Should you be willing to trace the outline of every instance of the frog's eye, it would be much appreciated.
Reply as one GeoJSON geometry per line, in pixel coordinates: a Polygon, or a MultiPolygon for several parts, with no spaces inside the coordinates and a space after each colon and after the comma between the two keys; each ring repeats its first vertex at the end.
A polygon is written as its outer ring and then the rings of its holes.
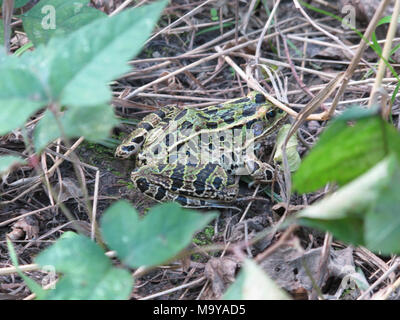
{"type": "Polygon", "coordinates": [[[121,145],[117,148],[115,153],[115,157],[125,159],[129,157],[136,152],[136,145],[134,144],[130,145],[121,145]]]}
{"type": "Polygon", "coordinates": [[[278,113],[282,114],[283,112],[283,110],[279,108],[278,111],[278,113]]]}
{"type": "Polygon", "coordinates": [[[268,112],[267,113],[266,115],[268,119],[274,118],[276,114],[276,111],[274,110],[272,110],[268,112]]]}
{"type": "Polygon", "coordinates": [[[123,152],[127,153],[131,153],[135,151],[136,149],[136,145],[124,145],[126,146],[122,146],[121,149],[123,152]]]}
{"type": "Polygon", "coordinates": [[[142,136],[138,136],[134,138],[130,141],[134,144],[142,144],[144,140],[144,137],[142,136]]]}
{"type": "Polygon", "coordinates": [[[266,100],[265,96],[259,93],[255,95],[255,102],[258,103],[264,103],[266,100]]]}

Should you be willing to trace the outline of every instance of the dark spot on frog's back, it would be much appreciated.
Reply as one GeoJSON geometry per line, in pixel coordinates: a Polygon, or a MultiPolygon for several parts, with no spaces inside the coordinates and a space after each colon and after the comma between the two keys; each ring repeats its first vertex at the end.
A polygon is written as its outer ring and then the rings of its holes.
{"type": "Polygon", "coordinates": [[[188,121],[184,121],[181,125],[181,129],[192,129],[193,127],[193,123],[192,123],[188,121]]]}
{"type": "Polygon", "coordinates": [[[222,184],[222,179],[220,177],[216,177],[213,181],[212,183],[215,189],[218,190],[219,190],[222,184]]]}
{"type": "Polygon", "coordinates": [[[235,118],[234,120],[234,111],[230,110],[229,110],[225,112],[220,115],[220,116],[223,120],[225,123],[229,124],[233,122],[234,122],[235,118]]]}
{"type": "Polygon", "coordinates": [[[159,186],[157,192],[154,197],[155,199],[160,201],[163,200],[166,194],[166,190],[164,188],[160,187],[159,186]]]}
{"type": "Polygon", "coordinates": [[[172,173],[171,178],[172,176],[172,182],[171,187],[170,187],[172,191],[176,191],[183,187],[185,169],[184,165],[180,164],[179,164],[173,169],[172,173]]]}
{"type": "Polygon", "coordinates": [[[142,136],[138,136],[132,139],[131,140],[132,143],[136,143],[139,144],[143,142],[144,141],[144,137],[142,136]]]}
{"type": "Polygon", "coordinates": [[[136,180],[136,184],[140,191],[144,193],[145,191],[149,189],[149,184],[147,180],[148,179],[142,178],[140,178],[136,180]]]}
{"type": "Polygon", "coordinates": [[[161,150],[161,148],[158,144],[157,146],[153,147],[152,151],[154,155],[158,155],[161,150]]]}
{"type": "Polygon", "coordinates": [[[259,120],[255,119],[254,119],[246,123],[246,129],[251,129],[252,125],[259,120]]]}
{"type": "Polygon", "coordinates": [[[185,116],[188,111],[189,110],[185,109],[183,110],[176,116],[174,120],[178,120],[185,116]]]}
{"type": "Polygon", "coordinates": [[[166,115],[164,111],[160,110],[158,110],[153,113],[162,119],[165,118],[166,115]]]}
{"type": "Polygon", "coordinates": [[[237,104],[249,102],[250,100],[247,96],[246,98],[242,98],[234,101],[231,103],[237,104]]]}
{"type": "Polygon", "coordinates": [[[211,108],[209,109],[204,112],[208,115],[215,115],[218,111],[218,109],[216,108],[211,108]]]}
{"type": "Polygon", "coordinates": [[[216,122],[207,122],[206,125],[207,129],[216,129],[218,127],[218,123],[216,122]]]}
{"type": "Polygon", "coordinates": [[[169,133],[171,134],[167,134],[165,137],[165,142],[166,146],[171,146],[174,142],[174,138],[173,134],[169,133]]]}
{"type": "Polygon", "coordinates": [[[256,112],[258,108],[257,105],[248,105],[244,107],[242,115],[245,117],[254,115],[256,112]]]}
{"type": "Polygon", "coordinates": [[[199,117],[206,120],[210,120],[211,119],[207,116],[200,114],[198,114],[198,118],[199,117]]]}
{"type": "Polygon", "coordinates": [[[255,98],[255,102],[259,104],[260,103],[264,103],[266,100],[265,96],[259,93],[257,94],[256,94],[255,98]]]}
{"type": "Polygon", "coordinates": [[[149,131],[153,129],[153,127],[150,123],[146,122],[144,122],[139,125],[141,126],[137,126],[143,128],[147,131],[149,131]]]}

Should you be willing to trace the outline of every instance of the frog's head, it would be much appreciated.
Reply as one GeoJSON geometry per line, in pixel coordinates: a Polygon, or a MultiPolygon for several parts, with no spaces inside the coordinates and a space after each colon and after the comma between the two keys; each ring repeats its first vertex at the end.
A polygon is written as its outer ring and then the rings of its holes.
{"type": "Polygon", "coordinates": [[[145,137],[147,133],[146,129],[140,128],[134,131],[125,139],[123,141],[116,149],[115,153],[115,157],[123,159],[126,159],[138,153],[145,140],[145,137]]]}
{"type": "MultiPolygon", "coordinates": [[[[254,104],[258,105],[262,105],[265,107],[261,109],[264,111],[261,113],[260,122],[264,124],[263,130],[258,129],[259,133],[258,134],[255,132],[257,136],[260,135],[264,136],[274,132],[280,128],[284,123],[287,120],[288,114],[281,109],[270,102],[266,98],[263,94],[259,92],[254,91],[249,93],[248,97],[254,104]]],[[[256,125],[254,129],[257,129],[256,125]]]]}

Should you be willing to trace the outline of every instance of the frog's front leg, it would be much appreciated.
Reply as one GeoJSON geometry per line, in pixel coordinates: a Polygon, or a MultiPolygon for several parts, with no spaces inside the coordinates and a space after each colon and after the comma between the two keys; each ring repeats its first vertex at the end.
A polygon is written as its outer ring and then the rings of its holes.
{"type": "Polygon", "coordinates": [[[174,163],[172,164],[159,163],[146,165],[134,170],[131,175],[131,178],[137,188],[146,195],[160,202],[169,201],[176,201],[185,206],[194,207],[202,206],[215,207],[226,207],[222,203],[230,202],[237,198],[238,190],[238,181],[234,176],[228,175],[224,169],[217,164],[210,163],[198,165],[194,165],[174,163]]]}
{"type": "Polygon", "coordinates": [[[265,182],[270,182],[274,176],[274,168],[270,165],[267,163],[263,162],[258,159],[254,157],[250,157],[245,159],[244,163],[248,174],[256,181],[265,182]]]}

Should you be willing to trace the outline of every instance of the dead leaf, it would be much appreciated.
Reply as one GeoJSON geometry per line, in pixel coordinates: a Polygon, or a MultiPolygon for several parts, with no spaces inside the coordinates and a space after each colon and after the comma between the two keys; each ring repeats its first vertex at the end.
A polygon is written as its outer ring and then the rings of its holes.
{"type": "Polygon", "coordinates": [[[214,297],[212,298],[217,299],[221,298],[223,294],[226,290],[229,285],[235,280],[235,275],[238,264],[237,261],[230,257],[224,257],[220,258],[211,258],[207,263],[205,267],[205,276],[210,280],[214,297]]]}
{"type": "MultiPolygon", "coordinates": [[[[318,277],[321,255],[322,251],[322,247],[302,252],[292,247],[282,247],[270,255],[259,264],[277,284],[295,296],[306,291],[310,296],[313,286],[312,281],[307,273],[306,268],[315,281],[318,277]]],[[[335,250],[331,249],[330,255],[328,259],[327,268],[322,283],[322,288],[329,277],[335,277],[339,280],[343,279],[346,275],[355,273],[355,268],[351,248],[347,248],[342,250],[335,250]]]]}
{"type": "Polygon", "coordinates": [[[25,239],[25,240],[37,238],[39,234],[39,226],[38,222],[36,218],[32,216],[27,216],[17,221],[12,227],[12,231],[6,235],[12,240],[16,240],[25,239]]]}
{"type": "Polygon", "coordinates": [[[80,187],[78,185],[77,181],[69,178],[63,178],[62,181],[62,186],[60,189],[60,185],[58,182],[55,186],[54,189],[60,202],[63,202],[68,200],[72,198],[78,200],[83,197],[83,194],[80,187]]]}

